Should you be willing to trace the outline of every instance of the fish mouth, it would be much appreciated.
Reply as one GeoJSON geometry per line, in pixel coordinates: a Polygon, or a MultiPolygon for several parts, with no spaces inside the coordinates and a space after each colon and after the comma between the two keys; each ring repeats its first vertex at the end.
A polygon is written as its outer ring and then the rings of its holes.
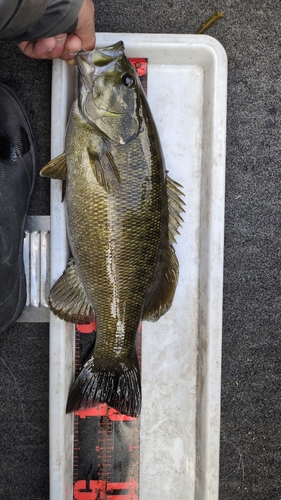
{"type": "MultiPolygon", "coordinates": [[[[84,52],[82,51],[77,54],[77,62],[79,73],[80,87],[83,86],[87,93],[94,91],[95,85],[95,81],[102,76],[104,76],[105,70],[108,75],[108,70],[112,70],[114,72],[117,60],[124,52],[124,45],[122,41],[115,44],[115,45],[98,50],[96,49],[92,51],[84,52]],[[96,66],[96,62],[103,62],[104,64],[100,66],[96,66]],[[94,55],[98,52],[98,56],[94,55]]],[[[108,117],[123,117],[127,112],[117,111],[113,111],[100,105],[95,102],[95,106],[108,117]]]]}
{"type": "Polygon", "coordinates": [[[78,55],[85,54],[89,54],[98,53],[106,57],[107,58],[116,58],[123,55],[125,48],[124,42],[121,40],[110,46],[98,48],[96,48],[91,51],[80,51],[78,55]]]}
{"type": "Polygon", "coordinates": [[[99,49],[95,49],[92,51],[80,51],[77,55],[76,59],[79,70],[83,73],[89,74],[95,74],[95,76],[102,72],[106,71],[110,71],[111,66],[113,70],[118,59],[124,55],[125,46],[122,40],[113,45],[99,49]]]}
{"type": "Polygon", "coordinates": [[[107,61],[110,59],[116,59],[124,54],[125,48],[123,41],[120,41],[115,44],[110,46],[104,47],[98,49],[96,48],[91,51],[80,51],[77,56],[78,57],[86,58],[88,62],[101,66],[103,61],[107,61]]]}
{"type": "Polygon", "coordinates": [[[81,51],[77,54],[76,59],[79,69],[80,69],[81,64],[86,63],[89,65],[93,64],[92,63],[92,55],[93,51],[81,51]]]}
{"type": "Polygon", "coordinates": [[[87,88],[90,88],[91,86],[92,77],[94,73],[94,69],[92,65],[92,52],[79,52],[77,56],[76,55],[76,60],[79,72],[79,76],[82,80],[84,84],[87,88]]]}

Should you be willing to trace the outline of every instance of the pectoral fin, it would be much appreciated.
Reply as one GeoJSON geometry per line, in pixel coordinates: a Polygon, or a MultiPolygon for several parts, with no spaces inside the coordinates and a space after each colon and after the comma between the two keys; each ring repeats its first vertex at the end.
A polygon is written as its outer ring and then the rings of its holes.
{"type": "Polygon", "coordinates": [[[40,174],[41,176],[45,177],[45,176],[49,177],[53,179],[65,180],[66,178],[67,169],[66,164],[66,157],[65,153],[63,153],[49,162],[48,164],[41,169],[40,174]]]}
{"type": "Polygon", "coordinates": [[[120,181],[120,177],[118,169],[115,163],[114,159],[109,151],[105,149],[104,153],[99,153],[88,148],[89,159],[94,174],[98,182],[106,191],[106,192],[111,193],[115,191],[116,187],[120,181]]]}
{"type": "Polygon", "coordinates": [[[59,278],[50,291],[49,302],[50,307],[54,314],[65,321],[80,324],[92,322],[95,316],[92,304],[89,300],[82,284],[76,271],[75,262],[71,258],[62,276],[59,278]]]}

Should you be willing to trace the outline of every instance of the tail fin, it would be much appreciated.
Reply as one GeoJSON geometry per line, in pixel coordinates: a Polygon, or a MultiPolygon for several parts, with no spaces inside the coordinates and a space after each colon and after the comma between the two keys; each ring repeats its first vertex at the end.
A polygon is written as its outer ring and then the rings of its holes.
{"type": "Polygon", "coordinates": [[[100,360],[95,358],[94,355],[86,362],[81,372],[71,388],[68,398],[66,413],[92,407],[102,403],[106,403],[111,407],[115,409],[122,414],[134,417],[138,417],[141,409],[141,389],[140,376],[138,362],[135,351],[131,357],[121,361],[117,361],[109,365],[108,361],[103,364],[100,360]]]}

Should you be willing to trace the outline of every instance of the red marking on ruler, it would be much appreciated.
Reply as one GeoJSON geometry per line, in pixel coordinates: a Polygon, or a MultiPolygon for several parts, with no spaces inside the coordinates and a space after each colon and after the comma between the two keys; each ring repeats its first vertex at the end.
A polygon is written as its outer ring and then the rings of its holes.
{"type": "Polygon", "coordinates": [[[136,420],[136,417],[132,417],[118,413],[115,409],[108,407],[107,404],[101,404],[91,408],[83,410],[76,411],[75,414],[76,415],[83,419],[83,418],[90,417],[96,417],[107,416],[110,420],[115,421],[127,421],[136,420]]]}
{"type": "Polygon", "coordinates": [[[79,410],[75,412],[75,415],[79,416],[80,418],[93,417],[102,416],[106,416],[107,414],[107,406],[106,404],[102,404],[91,408],[83,410],[79,410]]]}
{"type": "Polygon", "coordinates": [[[130,58],[130,61],[135,68],[139,77],[143,76],[147,74],[147,59],[143,58],[130,58]]]}
{"type": "Polygon", "coordinates": [[[138,485],[134,479],[135,478],[131,478],[129,482],[110,482],[95,480],[85,481],[87,480],[80,480],[75,483],[74,488],[74,499],[77,500],[138,500],[137,492],[138,488],[138,485]]]}
{"type": "Polygon", "coordinates": [[[75,483],[74,488],[74,500],[106,500],[106,481],[94,481],[92,480],[88,482],[85,480],[80,480],[75,483]]]}
{"type": "Polygon", "coordinates": [[[96,332],[96,322],[94,321],[89,324],[77,324],[76,327],[78,331],[85,334],[94,332],[95,330],[96,332]]]}
{"type": "Polygon", "coordinates": [[[118,413],[115,409],[111,408],[109,408],[108,412],[108,416],[110,420],[115,421],[130,421],[137,420],[137,417],[132,417],[118,413]]]}

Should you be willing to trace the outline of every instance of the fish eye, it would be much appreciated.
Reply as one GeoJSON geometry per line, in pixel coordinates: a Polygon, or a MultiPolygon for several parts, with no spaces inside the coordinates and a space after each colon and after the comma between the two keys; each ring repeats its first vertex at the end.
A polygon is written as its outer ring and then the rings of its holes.
{"type": "Polygon", "coordinates": [[[122,76],[122,77],[121,81],[124,86],[129,88],[133,87],[134,83],[135,83],[134,79],[130,74],[126,73],[122,76]]]}

